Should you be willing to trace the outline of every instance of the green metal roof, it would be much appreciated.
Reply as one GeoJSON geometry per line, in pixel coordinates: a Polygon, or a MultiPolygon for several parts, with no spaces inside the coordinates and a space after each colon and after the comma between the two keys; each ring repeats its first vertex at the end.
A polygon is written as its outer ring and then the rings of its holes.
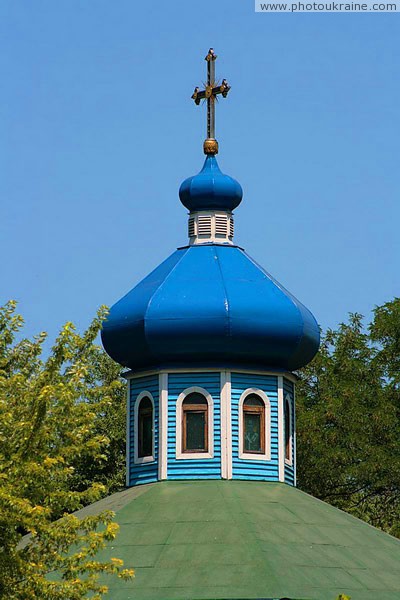
{"type": "Polygon", "coordinates": [[[106,579],[110,589],[108,597],[113,600],[244,599],[278,598],[335,600],[340,593],[349,595],[352,600],[400,600],[400,541],[288,485],[276,483],[213,480],[209,481],[162,482],[133,488],[114,495],[81,511],[87,514],[106,509],[115,510],[121,533],[104,555],[122,558],[126,567],[134,567],[136,577],[127,583],[112,577],[106,579]]]}

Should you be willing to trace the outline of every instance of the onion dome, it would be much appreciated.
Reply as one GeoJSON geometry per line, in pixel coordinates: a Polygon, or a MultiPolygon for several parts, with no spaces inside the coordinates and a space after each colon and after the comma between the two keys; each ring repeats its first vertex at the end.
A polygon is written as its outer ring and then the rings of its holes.
{"type": "Polygon", "coordinates": [[[241,203],[243,193],[241,185],[233,178],[221,172],[216,159],[214,155],[210,154],[206,158],[202,169],[197,175],[190,177],[184,181],[180,187],[179,194],[182,204],[190,211],[215,210],[232,211],[241,203]]]}
{"type": "Polygon", "coordinates": [[[202,244],[180,248],[111,308],[108,318],[103,324],[102,341],[107,353],[116,361],[134,371],[171,366],[244,366],[293,371],[305,365],[312,359],[319,347],[319,328],[311,312],[306,308],[241,249],[234,245],[202,244]]]}
{"type": "Polygon", "coordinates": [[[172,367],[248,367],[289,371],[302,367],[312,359],[319,347],[319,328],[312,314],[241,249],[233,244],[234,226],[232,211],[240,205],[243,193],[239,182],[221,172],[215,156],[218,152],[218,143],[215,137],[215,99],[219,94],[225,99],[230,89],[225,78],[219,85],[215,79],[215,53],[211,47],[207,55],[207,84],[205,89],[195,88],[192,98],[197,106],[201,100],[207,100],[207,137],[203,146],[206,157],[202,170],[182,183],[179,192],[181,202],[190,212],[188,222],[189,245],[179,249],[112,307],[102,329],[102,340],[105,349],[112,358],[124,366],[136,371],[172,367]]]}

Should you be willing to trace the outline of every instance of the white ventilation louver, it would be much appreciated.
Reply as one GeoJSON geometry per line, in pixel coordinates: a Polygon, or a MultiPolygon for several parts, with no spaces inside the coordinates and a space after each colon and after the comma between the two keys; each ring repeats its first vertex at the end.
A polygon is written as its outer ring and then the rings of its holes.
{"type": "Polygon", "coordinates": [[[232,244],[233,232],[233,220],[232,215],[229,211],[224,212],[220,211],[200,212],[190,212],[188,223],[188,232],[190,245],[215,243],[222,244],[232,244]]]}
{"type": "Polygon", "coordinates": [[[225,215],[216,215],[215,220],[215,233],[217,236],[221,236],[226,237],[228,234],[228,217],[225,215]]]}
{"type": "Polygon", "coordinates": [[[211,224],[212,220],[210,215],[206,215],[202,216],[198,216],[197,223],[197,232],[199,236],[204,236],[211,237],[211,224]]]}
{"type": "Polygon", "coordinates": [[[188,236],[190,237],[194,237],[195,233],[195,221],[194,217],[190,217],[188,221],[188,236]]]}

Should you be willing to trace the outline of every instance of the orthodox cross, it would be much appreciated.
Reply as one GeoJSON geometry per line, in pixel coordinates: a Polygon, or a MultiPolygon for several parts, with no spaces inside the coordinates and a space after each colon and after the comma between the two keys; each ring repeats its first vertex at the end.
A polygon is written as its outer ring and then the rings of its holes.
{"type": "Polygon", "coordinates": [[[191,97],[198,106],[203,98],[207,100],[207,139],[204,143],[204,150],[206,154],[216,154],[218,151],[218,145],[215,139],[215,103],[219,94],[220,94],[225,98],[229,92],[230,88],[226,79],[223,80],[219,86],[215,79],[215,61],[217,57],[212,47],[205,58],[207,62],[207,83],[202,91],[199,87],[196,87],[192,96],[191,97]]]}

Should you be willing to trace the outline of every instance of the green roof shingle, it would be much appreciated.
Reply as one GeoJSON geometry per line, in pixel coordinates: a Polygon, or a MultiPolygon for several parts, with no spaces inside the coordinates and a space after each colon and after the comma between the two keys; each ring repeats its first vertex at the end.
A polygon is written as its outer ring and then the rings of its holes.
{"type": "Polygon", "coordinates": [[[286,598],[295,599],[335,600],[340,593],[347,594],[353,600],[400,600],[400,541],[337,509],[285,484],[260,482],[215,480],[209,481],[162,482],[133,488],[114,495],[83,510],[81,514],[98,512],[105,509],[115,510],[120,529],[118,537],[103,555],[122,558],[126,566],[135,568],[136,578],[128,582],[108,577],[109,598],[113,600],[244,599],[286,598]]]}

